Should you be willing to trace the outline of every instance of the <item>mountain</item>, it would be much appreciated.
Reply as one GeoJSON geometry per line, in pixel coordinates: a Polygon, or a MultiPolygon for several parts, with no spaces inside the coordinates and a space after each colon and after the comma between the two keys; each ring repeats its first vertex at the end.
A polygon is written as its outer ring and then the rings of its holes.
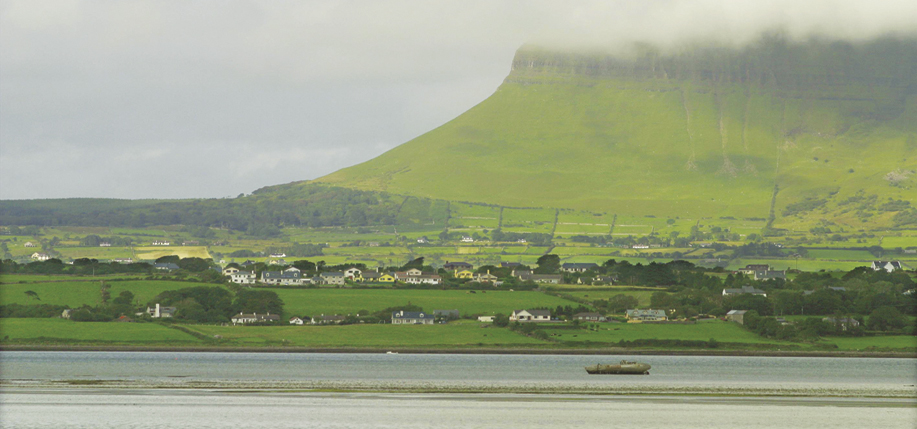
{"type": "Polygon", "coordinates": [[[639,44],[625,53],[570,51],[525,46],[516,53],[510,73],[492,96],[446,124],[362,164],[346,168],[311,182],[362,190],[453,201],[477,202],[504,206],[567,208],[638,216],[771,218],[774,227],[797,228],[835,222],[868,229],[902,224],[902,216],[917,216],[917,96],[917,40],[885,38],[859,43],[814,39],[796,43],[779,36],[766,36],[741,49],[717,45],[697,45],[670,52],[639,44]]]}

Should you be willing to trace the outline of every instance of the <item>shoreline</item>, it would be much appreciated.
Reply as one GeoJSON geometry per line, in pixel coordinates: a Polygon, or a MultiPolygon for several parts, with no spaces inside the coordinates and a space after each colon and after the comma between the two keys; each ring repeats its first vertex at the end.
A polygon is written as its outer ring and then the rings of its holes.
{"type": "Polygon", "coordinates": [[[456,354],[507,355],[516,354],[549,355],[602,355],[693,356],[756,357],[792,357],[873,358],[902,358],[917,359],[917,352],[873,351],[794,351],[768,350],[719,350],[689,349],[681,350],[612,348],[578,349],[512,348],[404,348],[394,347],[388,348],[366,347],[227,347],[223,346],[195,347],[144,346],[126,345],[122,346],[110,345],[0,345],[0,352],[19,351],[102,352],[190,352],[199,353],[214,352],[237,353],[333,353],[372,354],[392,352],[411,354],[456,354]]]}

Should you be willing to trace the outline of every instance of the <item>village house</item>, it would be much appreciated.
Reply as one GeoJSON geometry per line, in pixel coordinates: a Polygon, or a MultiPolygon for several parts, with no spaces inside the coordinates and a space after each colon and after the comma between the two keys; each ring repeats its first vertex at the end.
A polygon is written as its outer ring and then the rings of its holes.
{"type": "Polygon", "coordinates": [[[546,322],[551,320],[551,315],[549,310],[526,310],[514,310],[508,319],[512,322],[546,322]]]}
{"type": "Polygon", "coordinates": [[[154,241],[150,244],[153,246],[169,246],[171,242],[162,240],[156,240],[158,241],[154,241]]]}
{"type": "Polygon", "coordinates": [[[24,244],[24,247],[29,248],[39,247],[37,245],[30,241],[24,244]]]}
{"type": "Polygon", "coordinates": [[[156,269],[162,271],[172,271],[180,269],[180,268],[177,264],[173,263],[156,263],[152,266],[156,269]]]}
{"type": "Polygon", "coordinates": [[[760,295],[766,297],[765,291],[747,285],[742,287],[739,289],[723,289],[722,295],[725,296],[733,295],[744,294],[760,295]]]}
{"type": "Polygon", "coordinates": [[[872,261],[871,268],[876,271],[884,270],[890,273],[897,270],[901,270],[903,265],[898,261],[872,261]]]}
{"type": "Polygon", "coordinates": [[[578,272],[580,273],[598,268],[598,265],[594,263],[564,263],[561,267],[561,271],[570,273],[574,273],[578,272]]]}
{"type": "Polygon", "coordinates": [[[464,243],[473,243],[474,241],[474,239],[472,237],[468,236],[464,236],[461,238],[461,242],[464,243]]]}
{"type": "Polygon", "coordinates": [[[173,317],[176,311],[176,307],[170,307],[162,306],[158,303],[153,307],[148,307],[145,313],[149,315],[152,318],[169,318],[173,317]]]}
{"type": "Polygon", "coordinates": [[[498,278],[497,276],[490,274],[490,269],[485,273],[476,273],[473,278],[475,282],[482,283],[493,283],[497,282],[498,278]]]}
{"type": "Polygon", "coordinates": [[[473,265],[468,263],[459,261],[460,262],[451,262],[447,261],[443,266],[446,271],[469,270],[473,270],[473,265]]]}
{"type": "Polygon", "coordinates": [[[287,256],[286,254],[281,252],[282,253],[272,253],[269,255],[271,259],[272,258],[284,258],[287,256]]]}
{"type": "Polygon", "coordinates": [[[398,280],[402,280],[408,277],[414,276],[418,276],[423,274],[421,270],[414,268],[412,268],[408,270],[403,272],[396,272],[394,273],[394,277],[398,280]]]}
{"type": "Polygon", "coordinates": [[[268,314],[260,314],[254,313],[250,314],[240,313],[231,318],[232,323],[235,325],[239,324],[254,323],[262,323],[279,322],[280,318],[279,315],[267,313],[268,314]]]}
{"type": "Polygon", "coordinates": [[[33,259],[39,261],[46,261],[52,258],[49,254],[40,252],[36,252],[31,255],[31,259],[33,259]]]}
{"type": "Polygon", "coordinates": [[[467,270],[455,270],[454,277],[457,279],[473,279],[475,274],[471,271],[467,270]]]}
{"type": "Polygon", "coordinates": [[[563,280],[563,276],[559,274],[522,274],[517,277],[523,281],[532,281],[536,283],[553,284],[560,284],[563,280]]]}
{"type": "Polygon", "coordinates": [[[456,308],[452,310],[433,310],[434,319],[441,321],[456,320],[460,318],[460,312],[456,308]]]}
{"type": "Polygon", "coordinates": [[[266,284],[281,285],[298,285],[302,284],[301,271],[293,266],[282,271],[266,271],[262,272],[261,282],[266,284]]]}
{"type": "Polygon", "coordinates": [[[491,323],[493,323],[494,319],[495,316],[480,316],[476,319],[480,322],[491,323]]]}
{"type": "Polygon", "coordinates": [[[344,271],[344,276],[352,281],[363,281],[362,270],[355,267],[353,267],[344,271]]]}
{"type": "Polygon", "coordinates": [[[294,315],[289,321],[290,324],[293,325],[303,325],[304,323],[303,319],[299,317],[295,317],[294,315]]]}
{"type": "Polygon", "coordinates": [[[421,312],[412,312],[398,311],[392,313],[392,324],[433,324],[435,319],[433,314],[421,312]]]}
{"type": "Polygon", "coordinates": [[[846,317],[838,318],[830,317],[826,317],[821,320],[839,327],[843,331],[847,331],[851,327],[856,327],[860,326],[860,322],[855,319],[846,317]]]}
{"type": "Polygon", "coordinates": [[[383,275],[376,271],[363,271],[362,274],[363,281],[373,283],[380,282],[380,279],[383,275]]]}
{"type": "Polygon", "coordinates": [[[753,274],[755,280],[785,279],[786,279],[786,271],[770,270],[766,270],[762,271],[755,271],[753,274]]]}
{"type": "Polygon", "coordinates": [[[314,325],[318,325],[341,324],[347,317],[340,315],[326,315],[322,314],[322,315],[312,318],[310,323],[314,325]]]}
{"type": "Polygon", "coordinates": [[[99,245],[99,247],[111,247],[111,243],[107,242],[100,242],[99,245]]]}
{"type": "Polygon", "coordinates": [[[747,310],[732,310],[726,313],[726,320],[737,323],[744,326],[744,316],[747,312],[747,310]]]}
{"type": "Polygon", "coordinates": [[[667,321],[665,310],[641,309],[628,309],[626,312],[626,317],[629,323],[638,323],[646,321],[667,321]]]}
{"type": "Polygon", "coordinates": [[[269,260],[269,265],[287,265],[287,261],[286,263],[285,259],[275,259],[270,261],[269,260]]]}
{"type": "Polygon", "coordinates": [[[415,276],[408,276],[400,280],[407,284],[424,284],[437,285],[442,284],[442,278],[438,275],[417,275],[415,276]]]}
{"type": "Polygon", "coordinates": [[[345,279],[344,273],[340,272],[325,272],[320,275],[324,284],[331,285],[337,285],[341,286],[346,284],[345,279]]]}
{"type": "Polygon", "coordinates": [[[71,309],[64,309],[60,317],[64,319],[70,319],[72,314],[75,310],[71,309]]]}
{"type": "Polygon", "coordinates": [[[131,258],[114,258],[112,261],[116,263],[126,264],[130,264],[133,263],[133,259],[131,258]]]}
{"type": "Polygon", "coordinates": [[[577,320],[591,322],[606,322],[607,320],[605,316],[601,314],[592,312],[584,312],[582,313],[578,313],[573,315],[573,320],[577,320]]]}
{"type": "Polygon", "coordinates": [[[237,271],[230,274],[230,281],[237,284],[252,284],[256,283],[256,275],[254,271],[237,271]]]}
{"type": "Polygon", "coordinates": [[[599,275],[601,276],[595,276],[592,280],[593,284],[596,285],[613,285],[617,280],[618,279],[612,276],[603,276],[599,275]]]}
{"type": "Polygon", "coordinates": [[[232,267],[227,267],[223,269],[222,272],[224,276],[228,276],[234,273],[236,273],[240,271],[238,268],[232,267]]]}
{"type": "Polygon", "coordinates": [[[378,282],[383,283],[394,283],[396,280],[395,276],[391,274],[385,273],[387,274],[381,274],[378,278],[378,282]]]}
{"type": "Polygon", "coordinates": [[[744,268],[740,269],[735,272],[740,273],[749,276],[754,276],[755,272],[762,271],[766,271],[770,270],[769,264],[749,264],[744,268]]]}
{"type": "Polygon", "coordinates": [[[429,239],[425,236],[423,236],[419,238],[415,241],[419,244],[427,244],[429,243],[429,239]]]}

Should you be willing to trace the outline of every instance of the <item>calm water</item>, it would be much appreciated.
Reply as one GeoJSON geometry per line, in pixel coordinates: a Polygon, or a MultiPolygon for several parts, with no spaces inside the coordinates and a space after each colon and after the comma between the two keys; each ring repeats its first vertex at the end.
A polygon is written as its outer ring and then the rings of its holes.
{"type": "Polygon", "coordinates": [[[3,427],[148,428],[270,427],[275,428],[314,427],[456,427],[469,428],[513,424],[537,425],[541,427],[605,427],[621,425],[728,428],[745,427],[914,427],[917,422],[917,360],[899,359],[630,356],[485,355],[185,353],[50,352],[0,352],[0,423],[3,427]],[[653,364],[650,376],[588,376],[582,366],[622,360],[637,360],[653,364]],[[314,389],[382,389],[395,392],[400,388],[451,393],[329,393],[295,390],[314,389]],[[552,392],[552,394],[486,393],[453,393],[493,389],[552,392]],[[72,383],[104,381],[106,387],[78,385],[72,383]],[[685,396],[680,393],[704,393],[700,396],[685,396]]]}

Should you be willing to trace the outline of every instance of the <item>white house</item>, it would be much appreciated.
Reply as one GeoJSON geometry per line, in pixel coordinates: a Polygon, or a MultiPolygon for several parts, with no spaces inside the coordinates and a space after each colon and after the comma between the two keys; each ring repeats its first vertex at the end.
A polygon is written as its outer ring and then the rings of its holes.
{"type": "Polygon", "coordinates": [[[494,320],[494,316],[480,316],[476,319],[481,322],[492,323],[494,320]]]}
{"type": "Polygon", "coordinates": [[[256,277],[255,272],[251,271],[237,271],[230,274],[231,282],[239,284],[254,284],[256,281],[256,277]]]}
{"type": "Polygon", "coordinates": [[[402,281],[408,284],[425,284],[438,285],[442,283],[442,278],[438,275],[418,275],[414,276],[409,276],[405,277],[402,281]]]}
{"type": "Polygon", "coordinates": [[[37,247],[37,245],[31,242],[26,242],[24,245],[24,247],[31,248],[37,247]]]}
{"type": "Polygon", "coordinates": [[[303,325],[304,323],[303,319],[302,319],[298,317],[292,317],[289,321],[290,324],[293,325],[303,325]]]}
{"type": "Polygon", "coordinates": [[[871,268],[876,271],[884,270],[890,273],[894,271],[903,269],[899,261],[872,261],[871,268]]]}
{"type": "Polygon", "coordinates": [[[510,321],[529,322],[550,321],[550,310],[514,310],[509,318],[510,321]]]}
{"type": "Polygon", "coordinates": [[[435,316],[431,313],[398,311],[392,313],[392,324],[434,324],[435,316]]]}
{"type": "Polygon", "coordinates": [[[233,324],[257,323],[270,322],[275,322],[279,321],[279,315],[267,313],[268,314],[259,314],[255,313],[249,314],[240,313],[236,315],[231,318],[233,324]]]}
{"type": "Polygon", "coordinates": [[[156,246],[169,246],[171,242],[162,240],[152,241],[151,245],[156,246]]]}
{"type": "Polygon", "coordinates": [[[146,311],[152,318],[172,318],[176,310],[176,307],[161,307],[158,303],[153,307],[148,307],[146,311]]]}
{"type": "Polygon", "coordinates": [[[45,253],[36,252],[31,255],[31,259],[34,259],[40,261],[46,261],[52,258],[51,257],[51,256],[45,253]]]}
{"type": "Polygon", "coordinates": [[[345,279],[344,273],[340,272],[325,272],[321,273],[321,277],[324,283],[330,285],[345,285],[345,279]]]}
{"type": "Polygon", "coordinates": [[[362,271],[359,269],[355,267],[348,269],[344,271],[344,276],[348,278],[354,279],[355,278],[361,277],[362,271]]]}
{"type": "Polygon", "coordinates": [[[664,310],[656,310],[648,309],[644,310],[638,309],[628,309],[626,312],[626,317],[629,323],[633,322],[650,321],[664,321],[668,319],[664,310]]]}

